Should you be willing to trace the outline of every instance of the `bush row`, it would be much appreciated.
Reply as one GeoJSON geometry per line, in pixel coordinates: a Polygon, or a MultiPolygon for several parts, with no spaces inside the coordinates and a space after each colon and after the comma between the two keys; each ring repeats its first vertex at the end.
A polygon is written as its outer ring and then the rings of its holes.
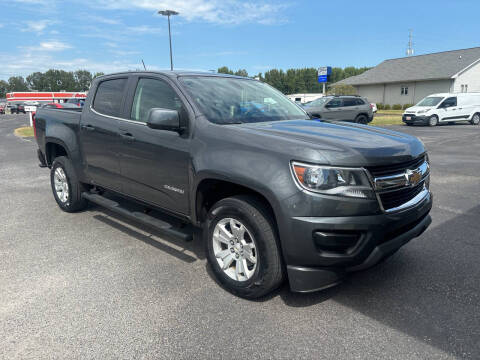
{"type": "Polygon", "coordinates": [[[408,108],[413,106],[413,104],[406,104],[402,105],[400,104],[388,105],[390,104],[377,103],[377,109],[380,110],[404,110],[408,108]]]}

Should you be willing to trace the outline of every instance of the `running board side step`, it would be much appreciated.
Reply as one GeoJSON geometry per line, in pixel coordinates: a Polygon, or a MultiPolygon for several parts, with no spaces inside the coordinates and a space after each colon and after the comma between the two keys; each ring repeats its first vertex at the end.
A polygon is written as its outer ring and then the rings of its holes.
{"type": "Polygon", "coordinates": [[[121,207],[118,203],[114,201],[97,194],[87,192],[83,192],[81,197],[107,209],[128,219],[133,220],[153,228],[164,234],[187,241],[193,240],[193,236],[191,232],[174,227],[168,223],[138,211],[133,211],[133,212],[121,207]]]}

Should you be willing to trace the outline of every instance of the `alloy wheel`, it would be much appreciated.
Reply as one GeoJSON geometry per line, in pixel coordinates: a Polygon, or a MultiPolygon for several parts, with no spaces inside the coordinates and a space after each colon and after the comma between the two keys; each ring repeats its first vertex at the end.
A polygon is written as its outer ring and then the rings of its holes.
{"type": "Polygon", "coordinates": [[[255,241],[250,231],[239,220],[232,218],[224,218],[217,223],[214,229],[212,238],[213,244],[213,251],[219,265],[223,272],[232,279],[240,282],[249,280],[254,274],[256,269],[258,256],[255,241]]]}

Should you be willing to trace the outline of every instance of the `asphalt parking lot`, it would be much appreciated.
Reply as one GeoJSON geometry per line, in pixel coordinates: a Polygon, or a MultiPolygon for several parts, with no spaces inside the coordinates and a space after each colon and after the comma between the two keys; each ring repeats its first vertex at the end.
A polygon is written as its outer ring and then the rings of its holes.
{"type": "Polygon", "coordinates": [[[48,169],[40,169],[35,155],[36,145],[33,139],[22,139],[13,135],[13,130],[28,121],[24,115],[0,115],[0,358],[10,359],[47,358],[75,359],[138,358],[259,358],[364,359],[383,358],[419,359],[480,358],[480,126],[463,125],[441,126],[435,128],[397,126],[392,128],[419,136],[428,148],[432,165],[431,187],[434,193],[433,223],[427,232],[404,247],[388,261],[370,270],[352,275],[343,284],[323,292],[311,294],[292,294],[286,286],[261,301],[247,301],[230,295],[216,284],[207,265],[200,240],[186,243],[164,239],[98,207],[76,214],[61,212],[51,194],[48,169]]]}

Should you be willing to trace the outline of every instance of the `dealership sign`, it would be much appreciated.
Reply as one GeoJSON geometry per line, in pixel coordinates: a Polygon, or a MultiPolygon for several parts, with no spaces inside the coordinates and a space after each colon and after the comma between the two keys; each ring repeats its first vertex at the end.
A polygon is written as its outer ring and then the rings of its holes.
{"type": "Polygon", "coordinates": [[[319,83],[323,83],[328,82],[328,77],[331,73],[331,69],[333,69],[329,66],[325,66],[327,67],[322,67],[318,68],[318,74],[317,72],[318,77],[318,81],[319,83]]]}

